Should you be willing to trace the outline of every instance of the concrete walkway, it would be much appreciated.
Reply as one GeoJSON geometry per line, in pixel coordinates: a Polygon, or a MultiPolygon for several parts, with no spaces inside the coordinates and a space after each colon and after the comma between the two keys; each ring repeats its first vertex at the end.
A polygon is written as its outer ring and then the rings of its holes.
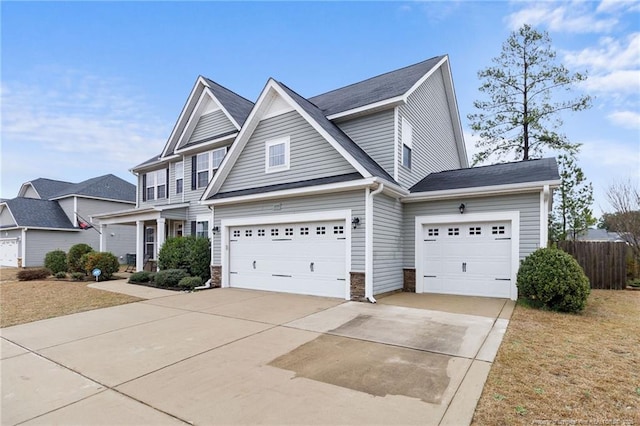
{"type": "MultiPolygon", "coordinates": [[[[202,424],[469,424],[514,303],[505,300],[483,299],[472,304],[487,304],[481,315],[451,312],[459,308],[440,300],[441,310],[402,306],[413,302],[401,295],[383,299],[375,305],[325,298],[233,289],[218,289],[193,293],[178,293],[108,282],[108,290],[139,296],[145,291],[149,300],[1,329],[0,365],[2,376],[1,424],[202,424]]],[[[449,302],[458,305],[464,302],[454,298],[449,302]]]]}

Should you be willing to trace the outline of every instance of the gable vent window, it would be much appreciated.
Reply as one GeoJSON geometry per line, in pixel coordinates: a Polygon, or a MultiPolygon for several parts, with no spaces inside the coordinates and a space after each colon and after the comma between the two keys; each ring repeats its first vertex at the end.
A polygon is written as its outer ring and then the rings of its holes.
{"type": "Polygon", "coordinates": [[[410,123],[404,118],[402,120],[402,165],[407,168],[411,169],[412,157],[412,127],[410,123]]]}
{"type": "Polygon", "coordinates": [[[145,196],[143,201],[148,201],[158,199],[162,199],[167,198],[167,179],[168,169],[159,170],[147,173],[144,175],[145,187],[145,196]]]}
{"type": "Polygon", "coordinates": [[[265,172],[268,173],[288,170],[290,167],[290,141],[289,137],[267,141],[265,144],[265,172]]]}
{"type": "Polygon", "coordinates": [[[260,236],[265,236],[265,230],[263,229],[258,229],[257,233],[259,237],[260,236]]]}
{"type": "Polygon", "coordinates": [[[495,235],[501,235],[505,234],[505,227],[503,226],[493,226],[492,229],[492,234],[495,235]]]}
{"type": "Polygon", "coordinates": [[[304,227],[300,228],[300,235],[309,235],[309,228],[307,227],[304,227]]]}
{"type": "Polygon", "coordinates": [[[448,228],[448,235],[451,236],[458,236],[459,234],[459,228],[448,228]]]}
{"type": "Polygon", "coordinates": [[[481,235],[481,227],[470,227],[469,230],[469,235],[481,235]]]}
{"type": "Polygon", "coordinates": [[[428,229],[428,236],[438,236],[439,234],[439,230],[438,228],[434,228],[432,229],[428,229]]]}

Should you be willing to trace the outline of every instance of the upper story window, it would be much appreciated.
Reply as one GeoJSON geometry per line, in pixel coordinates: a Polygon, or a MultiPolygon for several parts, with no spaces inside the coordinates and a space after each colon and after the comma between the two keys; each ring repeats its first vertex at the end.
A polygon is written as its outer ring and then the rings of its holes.
{"type": "Polygon", "coordinates": [[[176,194],[179,194],[183,192],[184,170],[184,164],[183,162],[179,162],[175,164],[175,178],[176,190],[176,194]]]}
{"type": "Polygon", "coordinates": [[[146,173],[143,177],[145,190],[143,200],[144,201],[167,198],[167,177],[168,169],[164,169],[146,173]]]}
{"type": "Polygon", "coordinates": [[[412,127],[410,123],[404,118],[402,120],[402,165],[407,168],[411,168],[412,144],[412,127]]]}
{"type": "Polygon", "coordinates": [[[219,167],[223,160],[228,148],[224,147],[211,151],[195,155],[195,172],[194,176],[195,180],[192,184],[192,189],[203,188],[207,186],[210,178],[219,167]]]}
{"type": "Polygon", "coordinates": [[[265,144],[265,172],[267,173],[288,170],[290,167],[290,138],[288,137],[267,141],[265,144]]]}

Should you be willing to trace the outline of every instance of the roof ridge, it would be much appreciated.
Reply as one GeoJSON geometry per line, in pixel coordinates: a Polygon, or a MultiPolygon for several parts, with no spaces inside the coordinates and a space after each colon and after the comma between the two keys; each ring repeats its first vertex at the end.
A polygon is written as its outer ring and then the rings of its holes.
{"type": "Polygon", "coordinates": [[[555,157],[544,157],[542,158],[533,158],[525,160],[512,161],[500,162],[502,163],[487,164],[479,166],[475,166],[464,168],[451,169],[430,173],[435,174],[449,172],[470,170],[473,169],[475,170],[483,168],[500,166],[507,165],[511,165],[521,163],[526,163],[544,160],[549,160],[555,157]]]}
{"type": "Polygon", "coordinates": [[[252,104],[256,103],[252,101],[234,91],[223,85],[203,75],[199,75],[208,82],[214,84],[227,91],[252,104]]]}

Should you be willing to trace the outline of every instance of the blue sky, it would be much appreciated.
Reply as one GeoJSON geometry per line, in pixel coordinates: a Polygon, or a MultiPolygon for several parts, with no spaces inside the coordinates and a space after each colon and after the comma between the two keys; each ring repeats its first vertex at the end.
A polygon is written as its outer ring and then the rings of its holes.
{"type": "Polygon", "coordinates": [[[77,182],[109,172],[133,182],[129,169],[161,151],[198,75],[203,75],[254,101],[270,76],[308,97],[442,54],[449,54],[469,156],[476,150],[466,115],[473,111],[473,101],[479,97],[477,73],[499,54],[503,40],[523,22],[549,32],[560,61],[573,71],[588,71],[589,79],[577,89],[595,97],[591,111],[564,115],[563,131],[571,141],[584,144],[578,162],[594,185],[596,214],[609,209],[603,194],[613,180],[640,179],[640,4],[636,1],[606,1],[598,2],[484,2],[480,1],[422,2],[1,2],[1,15],[2,197],[14,197],[23,182],[40,177],[77,182]]]}

